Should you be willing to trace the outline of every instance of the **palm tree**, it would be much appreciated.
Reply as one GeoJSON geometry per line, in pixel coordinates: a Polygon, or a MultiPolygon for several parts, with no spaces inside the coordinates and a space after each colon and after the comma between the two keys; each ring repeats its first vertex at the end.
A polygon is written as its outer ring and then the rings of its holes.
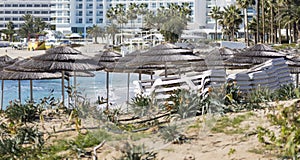
{"type": "Polygon", "coordinates": [[[87,30],[88,35],[94,38],[95,39],[95,43],[98,44],[97,37],[101,37],[103,39],[105,33],[104,29],[94,24],[92,27],[93,28],[88,29],[88,32],[87,30]]]}
{"type": "Polygon", "coordinates": [[[27,14],[23,16],[24,22],[22,26],[20,27],[19,31],[19,35],[21,35],[23,37],[27,37],[28,41],[31,37],[31,35],[35,33],[34,30],[34,17],[31,15],[27,14]]]}
{"type": "Polygon", "coordinates": [[[6,28],[3,32],[7,35],[8,35],[10,43],[11,42],[13,41],[13,35],[15,32],[14,27],[15,29],[14,24],[12,21],[10,21],[6,24],[7,30],[6,28]]]}
{"type": "Polygon", "coordinates": [[[142,23],[141,21],[142,27],[143,29],[144,25],[143,22],[144,24],[144,16],[148,14],[149,13],[148,4],[144,3],[142,3],[137,6],[138,10],[137,11],[138,15],[141,15],[141,19],[142,23]]]}
{"type": "Polygon", "coordinates": [[[239,25],[242,23],[241,12],[236,6],[232,5],[231,5],[224,8],[223,18],[220,20],[220,24],[223,26],[223,30],[225,34],[226,34],[230,37],[231,41],[234,41],[234,38],[237,31],[238,33],[239,25]]]}
{"type": "Polygon", "coordinates": [[[144,22],[142,22],[142,29],[143,27],[143,23],[145,23],[145,28],[152,28],[152,29],[156,28],[156,21],[155,23],[156,16],[154,12],[153,11],[149,11],[143,18],[144,18],[144,22]]]}
{"type": "Polygon", "coordinates": [[[222,11],[221,11],[219,6],[214,6],[209,13],[211,17],[211,18],[215,19],[215,34],[214,39],[217,40],[217,35],[218,35],[217,31],[218,25],[218,20],[222,18],[222,11]]]}
{"type": "Polygon", "coordinates": [[[257,0],[256,7],[256,13],[257,11],[256,15],[257,13],[256,18],[256,25],[257,23],[256,29],[257,33],[256,31],[256,35],[257,39],[256,37],[257,41],[254,43],[258,43],[260,40],[259,41],[260,37],[259,35],[260,35],[259,29],[260,23],[260,0],[257,0]]]}
{"type": "Polygon", "coordinates": [[[46,28],[48,24],[40,18],[39,17],[35,17],[34,19],[35,33],[39,33],[42,34],[43,30],[46,28]]]}
{"type": "MultiPolygon", "coordinates": [[[[282,14],[280,14],[280,17],[282,21],[284,24],[289,26],[294,24],[296,24],[295,27],[296,25],[294,32],[299,34],[298,35],[297,39],[298,38],[299,38],[300,33],[299,32],[300,16],[300,6],[292,5],[289,6],[291,7],[288,7],[282,10],[282,14]]],[[[291,29],[289,27],[287,28],[291,29]]]]}
{"type": "Polygon", "coordinates": [[[127,11],[126,12],[126,18],[131,21],[131,27],[134,28],[134,22],[133,24],[134,20],[138,19],[137,18],[138,11],[138,7],[136,3],[130,3],[130,4],[127,11]]]}
{"type": "Polygon", "coordinates": [[[242,9],[244,10],[244,28],[245,42],[248,46],[249,45],[248,24],[248,12],[247,14],[248,10],[247,12],[248,7],[255,5],[255,0],[237,0],[238,6],[242,9]]]}
{"type": "Polygon", "coordinates": [[[108,9],[106,13],[106,17],[112,24],[114,20],[117,20],[116,8],[114,7],[112,7],[108,9]]]}
{"type": "Polygon", "coordinates": [[[114,45],[115,43],[115,36],[118,32],[119,34],[119,31],[117,25],[113,23],[112,23],[108,26],[107,26],[105,30],[106,30],[106,32],[108,35],[109,36],[112,38],[113,42],[114,45]]]}

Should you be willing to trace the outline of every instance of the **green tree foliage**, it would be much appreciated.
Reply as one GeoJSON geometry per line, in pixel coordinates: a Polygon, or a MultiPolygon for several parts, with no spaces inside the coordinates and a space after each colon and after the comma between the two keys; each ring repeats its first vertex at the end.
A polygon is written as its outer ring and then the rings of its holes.
{"type": "Polygon", "coordinates": [[[20,27],[19,31],[19,35],[24,38],[30,38],[35,37],[35,36],[40,34],[44,34],[43,31],[47,26],[48,28],[48,24],[41,19],[42,18],[35,17],[32,15],[27,14],[23,16],[24,22],[22,26],[20,27]]]}
{"type": "Polygon", "coordinates": [[[215,40],[217,40],[217,32],[218,24],[218,20],[222,18],[222,14],[223,12],[221,11],[219,6],[214,6],[209,13],[211,17],[211,18],[215,19],[215,40]]]}
{"type": "Polygon", "coordinates": [[[99,26],[95,25],[93,25],[91,29],[90,27],[87,31],[87,32],[89,36],[94,38],[95,40],[96,45],[98,43],[97,38],[98,37],[99,37],[103,38],[105,35],[105,30],[99,26]]]}
{"type": "Polygon", "coordinates": [[[6,35],[6,39],[10,41],[11,43],[13,40],[13,35],[15,32],[14,28],[15,30],[14,23],[11,21],[10,21],[6,24],[6,28],[8,29],[3,29],[2,32],[3,33],[6,35]]]}
{"type": "Polygon", "coordinates": [[[238,31],[239,27],[239,25],[242,23],[241,12],[239,8],[238,9],[235,5],[231,5],[224,8],[224,13],[222,19],[218,22],[222,25],[223,29],[223,33],[229,37],[229,40],[233,41],[235,40],[235,36],[238,31]]]}
{"type": "Polygon", "coordinates": [[[145,20],[146,20],[146,25],[148,25],[147,27],[151,28],[155,28],[161,32],[164,36],[166,41],[168,41],[172,43],[176,42],[180,37],[183,31],[186,27],[188,22],[191,20],[190,16],[192,11],[191,8],[188,3],[183,3],[180,5],[174,3],[170,3],[167,8],[162,6],[163,7],[158,8],[155,15],[148,14],[145,20]]]}

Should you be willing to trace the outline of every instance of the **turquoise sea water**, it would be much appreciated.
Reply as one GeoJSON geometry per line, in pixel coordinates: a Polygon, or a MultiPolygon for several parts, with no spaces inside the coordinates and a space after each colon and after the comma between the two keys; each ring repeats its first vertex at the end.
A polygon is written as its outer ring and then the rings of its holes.
{"type": "MultiPolygon", "coordinates": [[[[95,77],[77,77],[76,79],[78,87],[78,90],[82,92],[82,94],[89,98],[91,102],[95,102],[98,96],[106,98],[106,72],[95,72],[95,77]]],[[[109,85],[110,87],[110,101],[116,104],[120,104],[126,102],[127,98],[127,81],[128,73],[110,73],[109,85]]],[[[42,98],[51,94],[51,90],[54,90],[53,95],[56,98],[61,99],[61,79],[55,79],[51,80],[33,80],[33,99],[37,102],[42,98]]],[[[6,80],[4,83],[4,109],[9,103],[9,101],[13,100],[18,99],[18,81],[14,81],[6,80]]],[[[21,81],[22,103],[29,99],[30,93],[30,84],[28,80],[21,81]]],[[[134,86],[132,82],[135,80],[138,80],[138,74],[130,74],[130,100],[134,95],[134,86]]],[[[141,77],[144,79],[149,78],[148,74],[141,77]]],[[[73,85],[73,78],[70,79],[70,84],[73,85]]],[[[65,93],[65,102],[67,102],[67,93],[65,93]]],[[[65,85],[67,85],[67,81],[65,81],[65,85]]]]}

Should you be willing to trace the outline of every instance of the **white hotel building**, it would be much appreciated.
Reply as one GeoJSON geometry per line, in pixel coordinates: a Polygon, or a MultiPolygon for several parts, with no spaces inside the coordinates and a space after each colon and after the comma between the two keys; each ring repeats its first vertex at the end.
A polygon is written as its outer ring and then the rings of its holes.
{"type": "MultiPolygon", "coordinates": [[[[6,28],[5,24],[12,21],[17,29],[23,22],[22,16],[25,14],[31,14],[37,17],[41,17],[45,21],[56,26],[56,30],[65,33],[85,33],[85,28],[95,25],[105,26],[108,22],[105,15],[107,11],[111,6],[115,6],[118,4],[123,4],[127,6],[131,3],[135,3],[137,4],[144,3],[148,4],[149,10],[155,10],[161,6],[166,6],[170,3],[176,3],[181,4],[182,2],[186,2],[190,4],[192,11],[192,20],[187,27],[190,29],[197,29],[211,27],[214,22],[211,19],[208,14],[213,5],[217,5],[221,7],[234,3],[234,0],[130,0],[132,1],[126,0],[0,0],[0,30],[6,28]]],[[[139,17],[135,22],[135,27],[141,26],[141,17],[139,17]]]]}

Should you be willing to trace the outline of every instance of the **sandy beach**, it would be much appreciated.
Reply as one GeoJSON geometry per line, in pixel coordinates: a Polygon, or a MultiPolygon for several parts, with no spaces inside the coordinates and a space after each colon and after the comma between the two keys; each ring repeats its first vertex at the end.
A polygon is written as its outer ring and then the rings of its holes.
{"type": "MultiPolygon", "coordinates": [[[[2,47],[4,48],[0,48],[0,56],[8,55],[9,56],[12,58],[19,58],[17,57],[28,58],[34,56],[40,55],[45,53],[47,51],[45,50],[40,50],[30,51],[26,49],[20,50],[14,49],[11,47],[2,47]]],[[[104,44],[88,44],[88,45],[76,48],[76,49],[80,51],[84,54],[91,56],[93,56],[103,49],[104,44]]]]}

